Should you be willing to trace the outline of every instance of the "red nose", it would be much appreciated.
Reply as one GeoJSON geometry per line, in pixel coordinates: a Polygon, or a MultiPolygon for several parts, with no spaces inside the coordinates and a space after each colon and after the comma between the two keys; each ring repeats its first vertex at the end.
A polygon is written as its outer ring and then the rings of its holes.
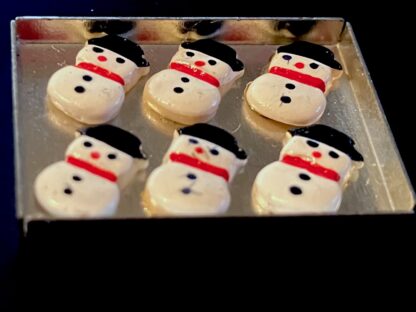
{"type": "Polygon", "coordinates": [[[196,147],[195,150],[196,153],[202,154],[204,151],[201,147],[196,147]]]}
{"type": "Polygon", "coordinates": [[[302,64],[304,63],[299,62],[295,63],[295,67],[297,67],[299,69],[305,68],[303,67],[306,65],[302,64]]]}
{"type": "Polygon", "coordinates": [[[99,57],[98,55],[98,60],[102,62],[108,61],[107,60],[107,58],[105,56],[101,55],[99,57]]]}
{"type": "Polygon", "coordinates": [[[200,67],[205,65],[205,62],[203,61],[198,60],[198,62],[197,60],[194,64],[197,66],[201,66],[200,67]]]}
{"type": "Polygon", "coordinates": [[[313,157],[318,158],[320,158],[322,155],[320,152],[316,151],[312,153],[313,157]]]}
{"type": "Polygon", "coordinates": [[[99,159],[100,157],[100,153],[95,151],[93,152],[91,152],[90,156],[94,159],[99,159]]]}

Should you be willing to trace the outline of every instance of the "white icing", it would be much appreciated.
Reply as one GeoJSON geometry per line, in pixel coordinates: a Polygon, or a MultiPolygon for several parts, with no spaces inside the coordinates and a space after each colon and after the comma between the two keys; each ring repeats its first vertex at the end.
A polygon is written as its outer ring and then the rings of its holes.
{"type": "Polygon", "coordinates": [[[230,196],[227,183],[223,178],[217,176],[192,167],[177,163],[168,163],[157,168],[152,172],[147,181],[146,188],[146,196],[148,199],[149,209],[152,215],[169,215],[186,216],[213,215],[225,212],[230,204],[230,196]],[[189,188],[192,191],[187,195],[181,191],[185,188],[189,188]],[[193,173],[196,177],[196,180],[191,180],[186,176],[193,173]]]}
{"type": "Polygon", "coordinates": [[[349,156],[341,151],[319,141],[300,136],[291,136],[288,132],[287,137],[288,140],[281,151],[279,160],[268,165],[259,172],[254,182],[252,192],[252,201],[254,209],[261,214],[307,214],[330,213],[336,212],[340,205],[342,198],[342,192],[353,170],[352,162],[349,156]],[[314,166],[318,166],[334,172],[339,175],[339,181],[311,172],[306,169],[282,162],[286,156],[298,157],[314,166]],[[301,194],[294,194],[291,190],[292,186],[301,190],[301,194]],[[315,147],[309,145],[308,141],[319,145],[315,147]],[[303,178],[299,175],[307,175],[308,179],[303,178]],[[330,153],[334,155],[335,152],[337,158],[331,157],[330,153]]]}
{"type": "Polygon", "coordinates": [[[74,140],[68,147],[64,156],[71,156],[85,161],[101,169],[111,172],[117,176],[117,181],[121,188],[124,188],[130,181],[132,177],[136,174],[138,170],[141,170],[147,167],[148,161],[141,159],[135,159],[128,154],[121,151],[101,141],[86,135],[82,135],[74,140]],[[91,147],[84,146],[85,141],[91,143],[91,147]],[[108,157],[110,154],[115,155],[116,159],[111,159],[108,157]],[[93,152],[95,157],[93,157],[93,152]]]}
{"type": "Polygon", "coordinates": [[[59,109],[71,117],[81,122],[88,124],[98,124],[107,122],[116,116],[121,108],[124,98],[124,89],[120,84],[112,80],[105,78],[90,71],[72,66],[67,66],[54,73],[50,79],[47,87],[47,91],[50,101],[59,109]],[[81,93],[74,91],[77,86],[83,87],[85,91],[81,93]],[[92,77],[92,81],[86,81],[82,78],[85,75],[92,77]]]}
{"type": "Polygon", "coordinates": [[[144,194],[145,200],[145,205],[152,215],[179,215],[186,216],[211,215],[223,213],[227,210],[230,203],[230,196],[228,188],[228,184],[240,168],[245,165],[246,160],[240,160],[231,152],[209,141],[188,135],[179,135],[175,133],[174,139],[165,156],[162,165],[154,170],[148,178],[144,194]],[[175,153],[184,154],[197,159],[209,164],[223,169],[227,171],[229,175],[229,182],[223,177],[186,164],[172,161],[169,156],[175,153]],[[215,150],[214,154],[209,151],[215,150]],[[188,190],[183,192],[184,188],[188,190]],[[192,175],[190,179],[189,174],[192,175]]]}
{"type": "Polygon", "coordinates": [[[218,88],[214,85],[179,71],[170,69],[164,70],[151,77],[147,82],[144,89],[143,100],[153,109],[165,117],[174,121],[185,124],[191,124],[199,122],[205,122],[213,118],[218,108],[222,95],[229,89],[234,82],[244,74],[244,70],[234,72],[229,65],[218,59],[203,53],[193,50],[180,47],[178,51],[173,57],[171,62],[183,64],[197,68],[214,77],[219,81],[220,85],[218,88]],[[181,87],[184,91],[181,93],[177,93],[172,90],[176,87],[181,87]],[[189,82],[182,82],[181,77],[189,78],[189,82]],[[193,56],[186,55],[186,52],[193,52],[193,56]],[[215,61],[216,65],[211,65],[208,61],[215,61]]]}
{"type": "Polygon", "coordinates": [[[36,198],[43,209],[52,215],[65,218],[80,218],[103,217],[112,215],[116,210],[120,195],[117,184],[109,181],[80,168],[71,165],[63,161],[52,164],[44,169],[38,176],[35,181],[34,189],[36,198]],[[74,181],[74,176],[81,178],[81,181],[74,181]],[[70,189],[72,193],[66,194],[64,189],[70,189]]]}
{"type": "Polygon", "coordinates": [[[213,118],[218,108],[221,97],[219,90],[214,86],[184,73],[174,70],[167,69],[160,72],[151,77],[146,83],[143,94],[143,101],[147,103],[151,108],[166,118],[184,124],[193,124],[199,122],[205,122],[213,118]],[[181,93],[177,93],[173,91],[177,86],[185,90],[181,93]],[[185,83],[181,81],[182,76],[188,78],[189,82],[185,83]]]}
{"type": "Polygon", "coordinates": [[[188,135],[179,135],[175,130],[174,139],[163,159],[164,164],[165,163],[170,161],[169,156],[173,153],[182,153],[199,159],[204,162],[208,163],[212,165],[226,169],[229,174],[229,182],[231,182],[238,171],[246,164],[247,160],[238,159],[235,155],[226,149],[209,141],[188,135]],[[210,150],[216,150],[217,155],[212,154],[210,150]],[[198,143],[190,143],[190,139],[194,142],[198,143]],[[198,153],[197,150],[202,151],[198,153]]]}
{"type": "Polygon", "coordinates": [[[87,43],[84,48],[79,51],[76,58],[76,64],[83,62],[91,63],[101,67],[119,75],[124,79],[125,84],[124,88],[127,93],[137,82],[140,78],[149,73],[151,67],[138,67],[135,63],[123,56],[110,50],[100,47],[99,48],[103,50],[103,52],[99,53],[93,51],[93,48],[99,46],[91,45],[87,43]],[[120,63],[115,60],[118,58],[124,59],[124,63],[120,63]],[[106,60],[101,61],[97,58],[100,56],[104,56],[106,60]]]}
{"type": "Polygon", "coordinates": [[[340,186],[332,181],[310,173],[305,170],[279,162],[273,162],[262,169],[256,177],[253,187],[252,196],[254,209],[261,214],[308,214],[333,213],[337,211],[341,202],[342,192],[340,186]],[[297,196],[290,191],[290,187],[297,187],[303,192],[297,196]],[[307,174],[311,179],[307,181],[300,179],[299,174],[307,174]]]}
{"type": "Polygon", "coordinates": [[[287,143],[283,147],[281,151],[279,160],[281,160],[285,155],[298,156],[305,160],[310,161],[310,162],[332,170],[336,172],[340,175],[339,185],[344,185],[347,181],[353,168],[351,159],[348,155],[341,151],[319,141],[300,136],[294,136],[289,139],[287,143]],[[312,141],[318,143],[319,147],[312,147],[306,143],[307,141],[312,141]],[[330,152],[335,152],[338,156],[338,158],[334,158],[330,156],[330,152]],[[312,154],[318,151],[321,155],[320,157],[316,157],[312,154]]]}
{"type": "MultiPolygon", "coordinates": [[[[253,110],[271,119],[288,124],[303,126],[311,125],[320,119],[326,107],[326,99],[325,94],[321,89],[290,79],[271,73],[266,73],[257,78],[247,86],[245,94],[247,102],[253,110]],[[290,103],[286,103],[280,99],[284,96],[290,98],[290,103]],[[294,89],[287,88],[287,84],[293,85],[294,89]]],[[[324,83],[326,87],[326,93],[330,90],[333,78],[333,70],[328,66],[309,58],[287,53],[276,53],[273,58],[268,69],[277,66],[321,79],[324,83]],[[315,70],[309,66],[313,63],[319,66],[315,70]],[[290,60],[283,59],[284,56],[291,56],[290,60]],[[303,64],[304,68],[298,68],[299,64],[303,64]]]]}

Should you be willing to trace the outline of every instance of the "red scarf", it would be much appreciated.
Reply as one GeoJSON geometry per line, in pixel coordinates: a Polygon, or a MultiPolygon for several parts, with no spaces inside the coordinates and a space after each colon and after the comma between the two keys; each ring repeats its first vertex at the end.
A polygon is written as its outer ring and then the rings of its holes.
{"type": "Polygon", "coordinates": [[[273,66],[269,71],[269,73],[275,74],[295,81],[320,89],[324,94],[326,87],[325,83],[322,79],[298,72],[293,70],[280,67],[276,66],[273,66]]]}
{"type": "Polygon", "coordinates": [[[85,170],[91,173],[99,176],[108,180],[112,182],[116,182],[117,180],[117,176],[113,173],[95,166],[83,160],[76,158],[73,156],[67,156],[67,157],[66,161],[70,164],[85,170]]]}
{"type": "Polygon", "coordinates": [[[192,157],[186,154],[180,153],[172,153],[169,157],[171,161],[180,163],[205,171],[223,178],[228,182],[229,180],[229,174],[227,170],[223,168],[215,166],[200,160],[200,159],[192,157]]]}
{"type": "Polygon", "coordinates": [[[305,169],[311,173],[337,182],[341,179],[340,178],[339,174],[335,171],[331,169],[326,168],[318,164],[314,164],[310,162],[305,160],[298,156],[284,155],[283,159],[281,161],[284,163],[297,167],[304,169],[305,169]]]}
{"type": "Polygon", "coordinates": [[[115,73],[103,68],[91,63],[82,62],[78,64],[75,66],[95,73],[106,78],[114,81],[124,86],[125,84],[124,80],[122,77],[115,73]]]}
{"type": "Polygon", "coordinates": [[[220,82],[213,76],[207,73],[206,73],[200,69],[193,67],[190,66],[186,64],[176,63],[177,62],[172,62],[169,66],[170,68],[184,73],[189,75],[206,82],[218,88],[220,86],[220,82]]]}

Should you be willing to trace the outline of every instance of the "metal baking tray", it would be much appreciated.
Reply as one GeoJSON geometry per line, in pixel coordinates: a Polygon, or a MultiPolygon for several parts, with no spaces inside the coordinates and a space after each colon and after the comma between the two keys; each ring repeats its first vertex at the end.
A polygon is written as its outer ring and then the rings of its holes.
{"type": "Polygon", "coordinates": [[[256,216],[251,206],[250,194],[253,181],[260,169],[277,159],[282,145],[281,140],[288,127],[264,118],[250,110],[242,98],[246,84],[262,73],[277,46],[288,43],[295,38],[326,45],[333,49],[344,68],[344,72],[329,95],[327,108],[320,122],[334,127],[352,136],[366,162],[356,178],[345,191],[338,215],[411,212],[415,204],[414,192],[407,176],[385,117],[350,24],[339,18],[263,18],[259,19],[235,18],[98,18],[20,17],[11,22],[12,36],[16,194],[17,215],[26,223],[32,220],[48,220],[55,219],[39,208],[33,194],[33,182],[38,173],[49,164],[64,159],[64,150],[74,138],[75,130],[84,126],[62,115],[46,102],[46,85],[51,75],[62,66],[74,63],[76,54],[88,38],[99,34],[91,33],[88,25],[110,21],[119,21],[130,23],[132,28],[124,35],[140,43],[151,66],[151,73],[143,79],[127,94],[121,113],[111,123],[130,131],[141,138],[145,152],[150,156],[150,164],[147,170],[136,178],[122,193],[122,197],[117,213],[111,218],[126,219],[147,217],[141,204],[141,196],[146,178],[153,169],[161,164],[162,158],[172,139],[173,130],[181,125],[163,119],[140,102],[145,81],[155,73],[165,68],[182,41],[202,37],[198,32],[198,23],[218,23],[221,27],[207,35],[233,46],[246,66],[246,73],[223,98],[217,116],[210,122],[232,132],[249,155],[249,160],[243,172],[237,175],[230,186],[232,199],[231,207],[223,216],[256,216]],[[191,22],[192,27],[184,30],[184,22],[191,22]]]}

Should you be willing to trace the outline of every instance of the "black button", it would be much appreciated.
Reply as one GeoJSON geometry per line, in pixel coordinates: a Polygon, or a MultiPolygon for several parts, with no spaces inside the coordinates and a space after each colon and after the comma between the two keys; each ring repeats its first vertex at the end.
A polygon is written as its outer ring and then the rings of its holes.
{"type": "Polygon", "coordinates": [[[183,93],[184,89],[180,87],[176,87],[173,89],[175,93],[183,93]]]}
{"type": "Polygon", "coordinates": [[[185,77],[182,77],[181,80],[182,82],[186,83],[190,81],[189,78],[185,77]]]}
{"type": "Polygon", "coordinates": [[[296,186],[292,186],[291,188],[290,186],[290,192],[295,195],[301,195],[302,193],[302,192],[301,188],[300,188],[296,186]]]}
{"type": "Polygon", "coordinates": [[[81,93],[85,92],[85,88],[81,86],[76,86],[74,89],[77,93],[81,93]]]}
{"type": "Polygon", "coordinates": [[[295,85],[291,83],[287,83],[285,86],[286,88],[291,90],[295,89],[295,85]]]}
{"type": "Polygon", "coordinates": [[[70,195],[74,192],[69,188],[65,188],[64,191],[65,194],[70,195]]]}
{"type": "Polygon", "coordinates": [[[92,79],[92,77],[88,75],[84,75],[83,78],[84,81],[91,81],[92,79]]]}
{"type": "Polygon", "coordinates": [[[186,187],[187,188],[183,188],[182,191],[181,189],[182,193],[186,194],[190,194],[191,193],[191,189],[186,187]]]}
{"type": "Polygon", "coordinates": [[[82,179],[82,178],[76,175],[74,175],[73,178],[74,181],[81,181],[82,179]]]}
{"type": "Polygon", "coordinates": [[[282,96],[280,99],[282,103],[283,103],[287,104],[291,102],[291,98],[287,96],[282,96]]]}

